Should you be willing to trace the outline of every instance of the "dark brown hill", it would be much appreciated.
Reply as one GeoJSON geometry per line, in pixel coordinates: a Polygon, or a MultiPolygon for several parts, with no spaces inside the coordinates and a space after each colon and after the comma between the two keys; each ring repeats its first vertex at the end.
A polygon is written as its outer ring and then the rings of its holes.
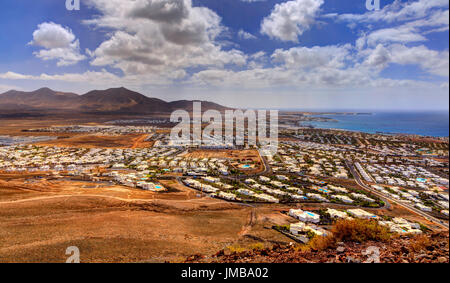
{"type": "MultiPolygon", "coordinates": [[[[123,88],[113,88],[105,90],[94,90],[82,95],[55,91],[48,88],[42,88],[38,90],[30,92],[17,91],[13,90],[0,94],[0,110],[16,111],[33,110],[53,111],[60,110],[69,110],[72,112],[96,113],[100,114],[105,113],[149,114],[158,113],[170,113],[175,110],[180,109],[191,111],[193,107],[193,102],[185,100],[171,102],[167,102],[160,99],[147,97],[139,93],[123,88]]],[[[202,102],[202,110],[207,110],[212,109],[222,111],[229,108],[210,102],[202,102]]]]}

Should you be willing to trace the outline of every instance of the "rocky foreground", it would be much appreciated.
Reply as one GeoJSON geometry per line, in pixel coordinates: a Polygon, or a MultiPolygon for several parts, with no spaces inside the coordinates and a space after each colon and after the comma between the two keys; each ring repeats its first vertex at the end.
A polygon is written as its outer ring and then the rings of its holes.
{"type": "Polygon", "coordinates": [[[228,253],[224,250],[220,251],[215,255],[210,257],[201,255],[196,255],[189,257],[185,262],[190,263],[299,263],[404,263],[449,263],[449,236],[448,232],[442,232],[424,236],[408,237],[396,237],[385,243],[370,241],[362,243],[348,242],[339,242],[336,247],[324,249],[320,251],[308,246],[298,246],[294,245],[284,246],[276,245],[270,248],[247,250],[249,251],[228,253]]]}

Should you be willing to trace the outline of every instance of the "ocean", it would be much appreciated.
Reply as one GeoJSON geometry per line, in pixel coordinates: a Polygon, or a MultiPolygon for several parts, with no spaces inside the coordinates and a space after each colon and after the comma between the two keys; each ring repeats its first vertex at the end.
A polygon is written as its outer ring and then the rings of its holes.
{"type": "Polygon", "coordinates": [[[449,137],[449,111],[423,112],[386,112],[348,111],[354,113],[373,113],[369,115],[313,115],[316,117],[322,117],[331,118],[339,122],[305,122],[301,125],[310,125],[317,128],[331,129],[329,128],[348,130],[369,133],[404,134],[413,134],[425,136],[442,137],[449,137]]]}

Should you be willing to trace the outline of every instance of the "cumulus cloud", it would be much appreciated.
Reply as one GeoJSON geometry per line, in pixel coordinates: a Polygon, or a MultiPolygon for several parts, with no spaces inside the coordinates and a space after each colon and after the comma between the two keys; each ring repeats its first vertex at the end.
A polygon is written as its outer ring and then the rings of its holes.
{"type": "Polygon", "coordinates": [[[142,0],[131,2],[126,2],[119,0],[89,0],[88,4],[101,11],[102,15],[84,23],[98,27],[106,27],[113,30],[111,37],[101,44],[97,49],[92,52],[93,59],[91,63],[96,66],[105,66],[109,65],[120,69],[126,74],[142,74],[156,72],[172,72],[182,69],[201,66],[206,67],[211,66],[222,67],[228,64],[242,65],[246,63],[247,58],[244,53],[235,49],[225,51],[216,39],[225,30],[221,25],[221,18],[210,9],[202,7],[193,7],[191,0],[142,0]]]}
{"type": "Polygon", "coordinates": [[[293,0],[276,5],[269,16],[264,19],[261,25],[261,33],[267,35],[271,38],[278,39],[282,41],[287,41],[298,42],[298,38],[306,31],[310,29],[315,22],[320,9],[324,2],[323,0],[293,0]]]}
{"type": "Polygon", "coordinates": [[[358,44],[363,47],[366,44],[373,47],[381,43],[405,43],[422,42],[427,41],[426,35],[431,33],[448,31],[449,27],[449,12],[448,8],[449,4],[447,0],[421,0],[404,2],[396,0],[391,4],[385,5],[380,11],[373,11],[363,14],[328,14],[323,17],[338,19],[336,20],[341,21],[348,22],[351,27],[361,26],[361,23],[369,25],[365,25],[370,32],[360,38],[358,44]],[[389,25],[388,27],[380,28],[373,30],[373,26],[378,26],[373,24],[389,25]]]}
{"type": "Polygon", "coordinates": [[[276,63],[280,63],[286,67],[296,69],[312,69],[321,67],[322,68],[341,68],[345,66],[345,61],[350,54],[349,53],[352,48],[350,44],[342,46],[323,46],[325,47],[316,46],[311,48],[301,47],[295,47],[287,50],[279,49],[275,50],[272,56],[272,60],[276,63]]]}
{"type": "Polygon", "coordinates": [[[386,5],[381,9],[377,11],[371,11],[364,14],[329,14],[328,17],[335,17],[343,21],[364,23],[381,22],[394,23],[392,22],[410,21],[420,19],[426,17],[436,9],[439,8],[445,8],[449,6],[448,0],[423,0],[402,2],[401,0],[395,0],[393,3],[386,5]]]}
{"type": "Polygon", "coordinates": [[[369,56],[367,58],[364,62],[364,64],[372,67],[377,68],[383,69],[387,67],[391,60],[391,57],[389,51],[381,44],[379,44],[374,50],[370,52],[369,56]]]}
{"type": "Polygon", "coordinates": [[[29,75],[13,72],[0,73],[0,79],[12,80],[17,81],[23,80],[36,81],[43,81],[47,82],[58,81],[83,84],[85,86],[108,88],[115,86],[143,87],[143,85],[166,86],[173,82],[173,80],[183,76],[182,71],[171,73],[157,74],[153,73],[149,74],[129,75],[125,76],[119,76],[104,69],[100,71],[88,71],[81,73],[48,74],[44,73],[37,75],[29,75]]]}
{"type": "MultiPolygon", "coordinates": [[[[248,88],[287,87],[335,87],[365,85],[369,85],[372,81],[370,68],[353,63],[351,58],[355,48],[349,44],[337,46],[295,47],[288,49],[276,49],[270,57],[275,66],[270,67],[257,67],[246,70],[238,71],[211,69],[202,71],[194,74],[191,81],[195,84],[206,85],[210,85],[223,87],[233,85],[237,85],[248,88]]],[[[254,54],[255,58],[264,58],[265,54],[254,54]]]]}
{"type": "Polygon", "coordinates": [[[424,70],[428,73],[444,77],[449,77],[449,51],[439,51],[431,50],[423,45],[412,47],[408,47],[404,45],[395,44],[389,48],[391,53],[392,62],[403,65],[418,65],[424,70]]]}
{"type": "MultiPolygon", "coordinates": [[[[279,88],[332,90],[336,89],[441,87],[442,81],[432,83],[421,81],[382,78],[381,71],[393,64],[404,66],[416,65],[428,74],[448,78],[449,51],[438,51],[424,45],[427,40],[426,34],[448,28],[448,10],[428,9],[426,16],[404,10],[411,4],[397,3],[382,12],[372,12],[379,16],[364,14],[364,24],[379,21],[391,21],[396,23],[387,25],[379,24],[374,27],[358,26],[365,30],[356,43],[309,47],[289,44],[289,48],[255,50],[253,54],[244,54],[237,45],[225,45],[223,36],[230,33],[221,23],[221,18],[210,9],[193,6],[191,0],[136,0],[132,1],[110,0],[86,0],[86,4],[99,11],[100,15],[83,22],[94,28],[106,28],[109,32],[106,39],[93,50],[87,52],[93,66],[113,67],[122,70],[121,75],[105,70],[80,73],[28,75],[12,72],[0,73],[0,79],[11,80],[59,81],[92,86],[108,87],[121,85],[141,89],[145,87],[170,88],[175,85],[179,89],[191,88],[207,90],[221,88],[239,92],[243,89],[254,89],[258,90],[279,88]],[[408,22],[399,22],[393,15],[394,11],[398,17],[407,18],[408,22]]],[[[275,6],[270,15],[262,21],[261,32],[276,40],[297,42],[303,33],[312,27],[319,15],[323,0],[292,0],[275,6]]],[[[35,54],[45,60],[58,59],[59,63],[80,61],[79,42],[70,29],[51,23],[43,23],[34,34],[32,44],[44,48],[35,54]]],[[[242,29],[236,34],[240,39],[250,40],[256,37],[242,29]]],[[[342,19],[339,14],[331,17],[342,19]]],[[[442,2],[431,0],[436,5],[442,2]]]]}
{"type": "Polygon", "coordinates": [[[448,78],[449,74],[449,51],[440,51],[432,50],[423,45],[415,46],[410,47],[404,44],[392,44],[388,45],[378,44],[375,48],[362,50],[359,54],[365,58],[364,65],[379,69],[381,70],[385,68],[390,64],[396,64],[404,66],[413,65],[418,66],[425,72],[434,75],[448,78]]]}
{"type": "Polygon", "coordinates": [[[45,22],[38,25],[38,29],[33,32],[33,40],[29,43],[37,46],[41,46],[48,49],[57,48],[65,48],[69,46],[76,38],[70,29],[62,27],[61,25],[56,24],[52,22],[45,22]]]}
{"type": "Polygon", "coordinates": [[[335,18],[353,23],[359,22],[366,23],[375,23],[378,25],[368,25],[365,32],[358,38],[355,45],[358,51],[357,57],[363,60],[363,65],[373,68],[376,70],[382,70],[391,64],[395,64],[403,66],[414,65],[419,67],[426,73],[442,77],[448,77],[449,59],[449,54],[448,50],[440,51],[431,49],[424,44],[429,41],[428,34],[437,32],[448,31],[449,23],[448,1],[436,0],[422,0],[403,2],[395,0],[392,4],[386,6],[381,10],[363,14],[328,15],[328,17],[335,18]],[[374,30],[374,26],[380,28],[374,30]]]}
{"type": "Polygon", "coordinates": [[[314,69],[308,72],[279,67],[269,68],[259,68],[248,70],[237,71],[218,69],[212,69],[201,71],[193,75],[190,82],[195,85],[202,85],[206,87],[213,87],[228,88],[232,86],[240,85],[240,89],[259,89],[276,88],[313,89],[334,89],[334,90],[346,88],[356,89],[361,87],[368,88],[388,88],[407,87],[411,88],[420,87],[435,88],[435,84],[426,82],[410,80],[396,80],[381,78],[373,75],[371,69],[360,66],[343,69],[335,69],[331,68],[325,69],[314,69]]]}
{"type": "Polygon", "coordinates": [[[45,48],[33,53],[35,56],[43,60],[57,60],[57,66],[63,66],[72,65],[87,58],[80,53],[80,46],[79,41],[69,28],[64,27],[58,24],[51,22],[45,22],[38,25],[38,29],[33,32],[33,40],[28,44],[45,48]]]}
{"type": "Polygon", "coordinates": [[[368,45],[373,46],[377,45],[379,43],[387,43],[394,42],[403,43],[416,42],[427,41],[427,39],[416,31],[414,28],[406,26],[400,26],[400,27],[381,29],[375,31],[371,33],[367,36],[367,41],[368,45]]]}
{"type": "Polygon", "coordinates": [[[189,1],[177,0],[152,0],[154,1],[139,0],[133,7],[129,14],[131,17],[142,18],[152,20],[159,22],[170,23],[176,22],[178,23],[189,16],[189,12],[190,5],[189,1]]]}
{"type": "Polygon", "coordinates": [[[242,39],[248,40],[253,39],[257,39],[255,38],[257,37],[252,34],[243,30],[244,29],[240,29],[238,33],[238,37],[242,39]]]}
{"type": "MultiPolygon", "coordinates": [[[[260,65],[250,69],[238,71],[215,69],[204,70],[192,75],[191,83],[208,86],[225,87],[238,85],[245,88],[285,87],[332,88],[348,87],[353,88],[363,87],[384,88],[409,87],[432,87],[434,84],[422,81],[389,79],[380,77],[380,72],[392,64],[396,64],[405,66],[412,65],[417,65],[426,72],[433,75],[448,77],[449,59],[448,51],[435,51],[423,46],[409,47],[402,44],[378,44],[375,48],[360,49],[350,44],[341,45],[306,47],[295,47],[287,49],[277,49],[269,56],[275,66],[269,67],[264,67],[260,65]]],[[[257,56],[264,57],[264,53],[257,56]]]]}

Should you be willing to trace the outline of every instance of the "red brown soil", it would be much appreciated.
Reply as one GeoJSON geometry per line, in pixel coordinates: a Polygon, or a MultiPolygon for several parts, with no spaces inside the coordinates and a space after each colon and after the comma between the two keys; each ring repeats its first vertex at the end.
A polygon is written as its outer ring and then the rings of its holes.
{"type": "Polygon", "coordinates": [[[276,245],[271,248],[258,249],[242,252],[237,252],[227,253],[224,249],[214,255],[209,257],[198,254],[189,257],[185,262],[192,263],[201,263],[205,262],[222,263],[362,263],[367,261],[368,257],[365,253],[369,247],[377,247],[380,251],[380,263],[449,263],[449,234],[444,232],[427,236],[430,241],[424,242],[423,237],[402,237],[396,238],[385,244],[377,242],[367,242],[362,244],[354,243],[343,243],[337,248],[319,251],[299,246],[291,245],[276,245]]]}

